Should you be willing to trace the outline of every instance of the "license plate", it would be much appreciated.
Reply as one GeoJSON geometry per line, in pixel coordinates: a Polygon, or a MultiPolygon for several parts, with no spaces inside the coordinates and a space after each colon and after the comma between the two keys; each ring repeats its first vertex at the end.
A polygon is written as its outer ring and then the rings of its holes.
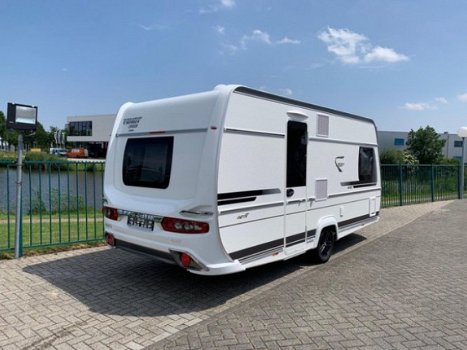
{"type": "Polygon", "coordinates": [[[145,229],[153,231],[155,222],[152,215],[133,213],[132,213],[128,215],[128,219],[127,224],[130,226],[132,226],[145,229]]]}

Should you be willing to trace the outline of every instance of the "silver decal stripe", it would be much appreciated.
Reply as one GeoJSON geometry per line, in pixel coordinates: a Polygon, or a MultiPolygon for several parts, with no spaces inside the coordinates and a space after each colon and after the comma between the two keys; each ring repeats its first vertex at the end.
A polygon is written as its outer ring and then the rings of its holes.
{"type": "MultiPolygon", "coordinates": [[[[373,192],[377,192],[381,190],[381,187],[372,187],[371,189],[357,190],[356,190],[352,192],[345,192],[330,194],[329,193],[328,198],[333,198],[347,196],[360,194],[365,193],[373,192]]],[[[374,193],[376,197],[380,197],[376,195],[378,193],[374,193]]]]}
{"type": "Polygon", "coordinates": [[[173,130],[169,130],[161,131],[157,130],[145,132],[136,132],[122,133],[118,133],[117,132],[116,137],[130,136],[145,136],[150,135],[159,136],[179,134],[198,133],[208,132],[208,128],[198,128],[196,129],[189,129],[173,130]]]}
{"type": "Polygon", "coordinates": [[[273,207],[283,206],[285,202],[281,201],[276,202],[260,204],[245,206],[219,210],[219,215],[237,212],[257,209],[261,209],[273,207]]]}
{"type": "Polygon", "coordinates": [[[254,135],[265,136],[276,137],[285,138],[285,134],[277,133],[266,132],[250,130],[242,129],[227,128],[223,131],[230,133],[234,133],[248,135],[254,135]]]}

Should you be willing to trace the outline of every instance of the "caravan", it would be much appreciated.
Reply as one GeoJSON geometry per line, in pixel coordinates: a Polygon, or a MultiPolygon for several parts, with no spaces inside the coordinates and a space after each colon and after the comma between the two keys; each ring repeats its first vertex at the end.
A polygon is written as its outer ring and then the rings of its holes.
{"type": "Polygon", "coordinates": [[[293,257],[308,252],[319,262],[326,262],[330,257],[336,240],[377,221],[380,208],[381,191],[376,129],[373,120],[240,86],[221,85],[209,92],[140,103],[126,103],[119,110],[109,143],[104,185],[105,234],[108,245],[154,256],[161,260],[177,264],[193,273],[211,275],[234,273],[256,266],[293,257]]]}

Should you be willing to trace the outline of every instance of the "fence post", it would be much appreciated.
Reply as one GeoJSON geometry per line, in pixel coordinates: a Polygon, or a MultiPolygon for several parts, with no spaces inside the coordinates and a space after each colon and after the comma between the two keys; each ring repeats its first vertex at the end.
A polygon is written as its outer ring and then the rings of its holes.
{"type": "Polygon", "coordinates": [[[435,193],[434,195],[435,188],[434,179],[435,181],[434,172],[434,166],[432,163],[431,168],[431,199],[433,203],[435,200],[435,193]]]}
{"type": "Polygon", "coordinates": [[[402,206],[403,204],[403,197],[402,193],[403,191],[402,184],[403,186],[402,181],[403,172],[402,169],[402,164],[399,164],[399,205],[402,206]]]}

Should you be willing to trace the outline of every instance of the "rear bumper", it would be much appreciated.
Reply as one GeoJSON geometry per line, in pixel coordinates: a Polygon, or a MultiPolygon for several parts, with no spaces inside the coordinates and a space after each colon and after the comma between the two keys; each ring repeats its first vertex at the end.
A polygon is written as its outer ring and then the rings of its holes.
{"type": "Polygon", "coordinates": [[[238,260],[212,264],[207,264],[197,254],[189,250],[176,247],[172,248],[166,247],[161,247],[157,249],[115,238],[113,246],[120,249],[134,253],[148,255],[163,262],[177,265],[186,270],[192,273],[202,275],[222,275],[240,272],[245,270],[245,268],[238,260]],[[184,267],[180,261],[180,253],[187,253],[193,258],[193,264],[189,268],[184,267]]]}
{"type": "Polygon", "coordinates": [[[115,240],[115,247],[118,248],[135,253],[138,253],[152,256],[153,257],[164,262],[172,264],[176,264],[174,257],[171,253],[149,248],[120,240],[115,240]]]}

